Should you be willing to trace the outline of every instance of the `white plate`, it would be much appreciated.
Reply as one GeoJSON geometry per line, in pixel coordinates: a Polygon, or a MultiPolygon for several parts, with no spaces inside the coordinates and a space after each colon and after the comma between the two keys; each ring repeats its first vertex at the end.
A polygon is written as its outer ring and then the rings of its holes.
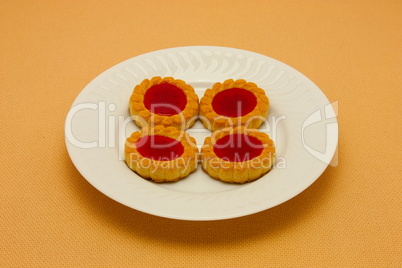
{"type": "MultiPolygon", "coordinates": [[[[323,172],[334,155],[338,138],[338,127],[334,111],[328,100],[318,87],[302,74],[283,63],[263,55],[238,49],[207,46],[194,46],[160,50],[138,56],[120,63],[101,74],[86,86],[76,99],[67,115],[65,129],[67,149],[73,162],[81,174],[97,189],[111,198],[129,207],[151,214],[170,218],[188,220],[213,220],[233,218],[254,213],[268,209],[284,202],[300,193],[313,183],[323,172]],[[216,82],[231,78],[255,82],[266,91],[271,103],[270,112],[267,123],[259,130],[269,133],[276,143],[277,149],[277,162],[275,167],[266,175],[256,181],[242,185],[227,184],[214,180],[204,173],[201,166],[187,178],[174,183],[157,184],[143,179],[130,170],[123,161],[122,150],[125,138],[138,129],[130,119],[128,111],[128,101],[134,87],[144,79],[154,76],[172,76],[178,79],[182,79],[194,87],[198,96],[202,97],[204,90],[216,82]]],[[[210,131],[204,129],[198,121],[188,132],[197,139],[199,147],[203,144],[204,138],[210,135],[210,131]]]]}

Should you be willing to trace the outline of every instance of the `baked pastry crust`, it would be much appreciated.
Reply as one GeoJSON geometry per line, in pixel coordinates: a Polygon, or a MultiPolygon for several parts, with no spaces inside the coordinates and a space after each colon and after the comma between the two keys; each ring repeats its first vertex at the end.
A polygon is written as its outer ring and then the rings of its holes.
{"type": "Polygon", "coordinates": [[[205,128],[215,131],[227,127],[245,126],[248,128],[259,128],[264,121],[268,114],[269,102],[264,90],[258,87],[255,83],[249,82],[243,79],[234,80],[229,78],[222,83],[218,82],[213,85],[212,88],[207,89],[200,101],[200,118],[205,128]],[[229,117],[216,113],[213,108],[212,103],[214,97],[219,93],[230,88],[241,88],[253,93],[257,100],[257,103],[254,109],[249,113],[240,117],[229,117]]]}
{"type": "Polygon", "coordinates": [[[197,168],[199,151],[196,145],[196,140],[187,133],[174,127],[166,127],[159,125],[152,128],[146,127],[138,131],[132,133],[131,136],[126,139],[125,146],[125,160],[130,169],[134,171],[142,177],[157,182],[170,182],[177,181],[187,176],[197,168]],[[147,136],[148,135],[159,135],[180,141],[181,145],[183,146],[184,150],[181,156],[175,159],[168,161],[160,161],[142,156],[137,150],[136,143],[141,137],[147,136]]]}
{"type": "Polygon", "coordinates": [[[205,172],[215,179],[231,183],[242,183],[254,181],[268,172],[274,165],[276,149],[273,142],[266,133],[260,132],[255,129],[248,129],[243,126],[241,126],[234,128],[228,128],[213,132],[212,137],[207,137],[201,150],[202,167],[205,172]],[[257,138],[264,146],[260,155],[252,159],[241,162],[232,162],[224,160],[217,156],[214,151],[214,146],[217,141],[227,135],[236,134],[236,133],[248,135],[257,138]]]}
{"type": "Polygon", "coordinates": [[[157,76],[150,79],[146,79],[136,86],[135,87],[129,101],[129,108],[131,117],[140,128],[148,126],[148,127],[152,127],[156,125],[172,126],[182,130],[189,128],[193,125],[197,118],[199,110],[199,106],[198,97],[192,86],[179,79],[175,79],[172,77],[163,77],[157,76]],[[144,104],[144,97],[147,90],[153,86],[163,83],[168,83],[181,89],[187,98],[187,103],[184,109],[180,113],[169,116],[161,115],[153,113],[146,108],[144,104]]]}

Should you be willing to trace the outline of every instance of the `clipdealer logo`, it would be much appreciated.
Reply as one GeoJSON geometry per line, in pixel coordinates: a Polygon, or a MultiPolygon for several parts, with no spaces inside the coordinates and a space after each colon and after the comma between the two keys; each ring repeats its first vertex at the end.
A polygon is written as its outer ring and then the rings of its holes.
{"type": "MultiPolygon", "coordinates": [[[[65,135],[68,142],[78,148],[84,149],[99,148],[114,148],[118,145],[119,153],[119,160],[124,160],[124,146],[126,138],[125,134],[127,126],[134,120],[143,126],[147,126],[147,122],[142,118],[138,116],[133,117],[121,115],[107,115],[107,111],[112,112],[116,111],[116,105],[112,103],[108,104],[104,101],[96,103],[81,103],[72,107],[67,114],[66,121],[65,135]],[[97,139],[92,141],[82,141],[73,134],[73,124],[74,116],[87,109],[92,110],[97,113],[97,139]]],[[[334,139],[334,134],[338,135],[338,125],[336,121],[338,106],[338,102],[336,101],[325,106],[323,110],[319,109],[308,116],[303,122],[301,132],[301,141],[302,145],[307,152],[319,160],[329,165],[334,167],[338,165],[337,145],[337,139],[334,139]],[[325,147],[324,153],[310,146],[306,140],[306,130],[317,123],[325,123],[326,130],[325,147]]],[[[265,119],[263,132],[268,132],[275,145],[278,138],[278,127],[281,122],[287,119],[287,115],[271,116],[270,124],[266,118],[265,119]]],[[[286,168],[286,161],[284,157],[277,156],[276,163],[276,168],[286,168]]],[[[206,129],[191,128],[188,132],[192,134],[199,133],[206,133],[206,129]]],[[[199,119],[199,117],[195,117],[193,120],[199,119]]],[[[258,118],[250,118],[250,120],[254,120],[258,118]]],[[[172,109],[178,109],[173,106],[172,109]]]]}

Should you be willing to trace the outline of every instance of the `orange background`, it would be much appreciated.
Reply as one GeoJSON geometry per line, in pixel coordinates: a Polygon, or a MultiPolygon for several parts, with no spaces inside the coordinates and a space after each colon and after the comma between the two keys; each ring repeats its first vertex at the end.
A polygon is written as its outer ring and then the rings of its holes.
{"type": "Polygon", "coordinates": [[[0,1],[0,90],[1,94],[0,229],[0,267],[31,266],[158,267],[266,267],[270,266],[325,267],[347,266],[400,267],[402,261],[400,133],[401,109],[401,1],[136,1],[0,1]],[[331,101],[339,101],[339,165],[328,169],[310,188],[288,202],[257,214],[230,220],[203,222],[178,221],[144,214],[119,204],[96,190],[77,172],[66,151],[64,140],[64,122],[66,114],[77,95],[94,77],[115,64],[140,54],[160,49],[187,45],[212,45],[232,47],[253,51],[279,60],[297,69],[316,83],[331,101]]]}

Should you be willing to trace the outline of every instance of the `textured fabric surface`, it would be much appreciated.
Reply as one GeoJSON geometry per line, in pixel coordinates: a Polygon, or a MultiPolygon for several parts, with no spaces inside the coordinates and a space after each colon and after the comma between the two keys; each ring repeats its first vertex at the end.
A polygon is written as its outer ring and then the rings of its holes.
{"type": "Polygon", "coordinates": [[[0,172],[0,267],[249,267],[400,267],[402,262],[400,133],[401,129],[401,26],[402,1],[187,1],[1,1],[0,6],[0,135],[1,139],[0,172]],[[229,220],[205,222],[178,221],[149,215],[120,205],[96,190],[78,173],[66,152],[64,138],[64,119],[73,101],[86,84],[103,71],[122,61],[140,54],[160,49],[188,45],[211,45],[233,47],[257,52],[279,60],[297,69],[316,83],[331,101],[339,101],[339,166],[328,168],[314,184],[295,198],[274,208],[253,215],[229,220]]]}

